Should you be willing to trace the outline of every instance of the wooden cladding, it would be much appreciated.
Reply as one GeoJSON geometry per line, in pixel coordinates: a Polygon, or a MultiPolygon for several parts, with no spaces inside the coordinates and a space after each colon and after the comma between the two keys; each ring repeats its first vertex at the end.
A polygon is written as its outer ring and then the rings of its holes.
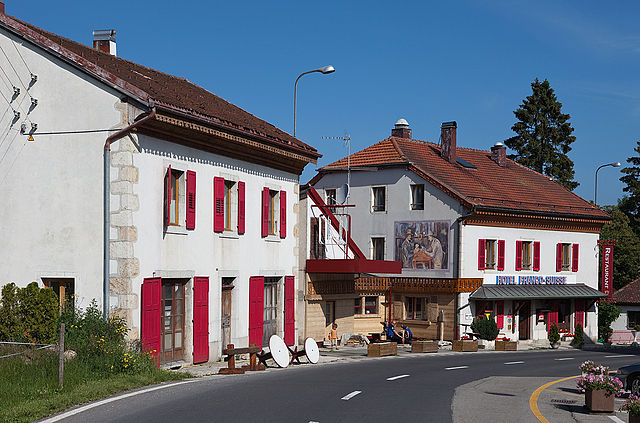
{"type": "Polygon", "coordinates": [[[507,213],[478,211],[473,215],[465,218],[464,225],[475,225],[526,229],[549,230],[575,232],[600,233],[602,227],[607,221],[603,219],[557,216],[523,215],[515,215],[507,213]]]}
{"type": "Polygon", "coordinates": [[[426,292],[433,293],[437,292],[450,293],[473,292],[481,286],[483,281],[482,278],[448,279],[444,278],[395,278],[366,276],[368,277],[358,277],[354,279],[344,278],[337,280],[313,280],[308,283],[308,295],[320,295],[359,294],[384,295],[388,293],[390,286],[393,291],[401,291],[404,293],[422,293],[426,292]]]}

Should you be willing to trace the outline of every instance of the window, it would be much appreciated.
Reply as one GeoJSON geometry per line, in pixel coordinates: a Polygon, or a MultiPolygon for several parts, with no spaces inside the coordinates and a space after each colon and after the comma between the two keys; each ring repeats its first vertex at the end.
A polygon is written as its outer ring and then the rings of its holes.
{"type": "Polygon", "coordinates": [[[533,266],[532,265],[533,241],[522,241],[518,240],[516,243],[516,258],[515,269],[516,271],[523,270],[531,270],[533,266]]]}
{"type": "Polygon", "coordinates": [[[411,210],[424,210],[424,186],[422,183],[417,185],[411,185],[411,210]]]}
{"type": "Polygon", "coordinates": [[[635,326],[640,325],[640,311],[627,311],[627,329],[633,330],[637,327],[635,326]]]}
{"type": "Polygon", "coordinates": [[[385,187],[372,187],[373,203],[373,212],[381,212],[386,210],[386,192],[385,187]]]}
{"type": "Polygon", "coordinates": [[[266,277],[264,281],[263,306],[264,304],[263,313],[263,345],[268,345],[269,339],[271,336],[277,333],[277,320],[278,298],[278,289],[280,278],[274,277],[266,277]]]}
{"type": "Polygon", "coordinates": [[[578,271],[579,248],[578,244],[563,243],[559,243],[557,246],[557,260],[556,271],[571,271],[575,272],[578,271]]]}
{"type": "Polygon", "coordinates": [[[269,203],[268,226],[268,235],[272,235],[276,234],[276,229],[277,223],[276,216],[278,191],[269,190],[269,203]]]}
{"type": "Polygon", "coordinates": [[[424,320],[426,317],[426,313],[423,312],[425,307],[425,303],[429,303],[427,299],[420,297],[405,297],[405,302],[406,320],[424,320]]]}
{"type": "Polygon", "coordinates": [[[570,270],[571,264],[571,244],[562,244],[561,247],[562,251],[561,255],[562,259],[562,270],[570,270]]]}
{"type": "Polygon", "coordinates": [[[332,205],[337,204],[336,195],[336,189],[327,189],[325,190],[326,198],[326,203],[330,205],[332,205]]]}
{"type": "Polygon", "coordinates": [[[355,299],[354,300],[354,315],[358,315],[362,314],[362,298],[360,297],[355,299]]]}
{"type": "Polygon", "coordinates": [[[174,169],[169,165],[164,176],[164,219],[163,224],[166,231],[173,227],[184,227],[190,230],[195,229],[196,211],[196,173],[193,171],[183,171],[174,169]]]}
{"type": "Polygon", "coordinates": [[[485,242],[485,269],[494,269],[496,266],[496,253],[495,255],[496,247],[496,240],[487,239],[485,242]]]}
{"type": "Polygon", "coordinates": [[[372,244],[372,260],[384,260],[385,244],[385,239],[381,237],[377,237],[375,238],[371,238],[372,244]]]}
{"type": "Polygon", "coordinates": [[[54,278],[50,279],[43,279],[44,286],[48,288],[53,289],[58,297],[59,303],[59,310],[62,311],[67,305],[73,307],[74,305],[74,279],[68,278],[54,278]]]}
{"type": "Polygon", "coordinates": [[[225,180],[224,185],[224,231],[231,231],[233,227],[232,222],[233,218],[232,207],[233,201],[233,189],[235,185],[234,181],[225,180]]]}
{"type": "Polygon", "coordinates": [[[161,346],[161,361],[173,361],[183,359],[184,332],[185,324],[184,314],[185,308],[185,285],[183,281],[162,279],[162,302],[163,320],[161,330],[161,335],[162,339],[161,346]]]}
{"type": "Polygon", "coordinates": [[[375,296],[368,296],[364,298],[365,302],[365,314],[378,314],[378,310],[377,303],[378,298],[375,296]]]}
{"type": "Polygon", "coordinates": [[[170,175],[170,182],[171,186],[170,190],[169,219],[169,224],[176,226],[180,225],[179,220],[180,215],[179,208],[180,210],[181,196],[180,188],[183,172],[173,169],[172,168],[170,175]]]}

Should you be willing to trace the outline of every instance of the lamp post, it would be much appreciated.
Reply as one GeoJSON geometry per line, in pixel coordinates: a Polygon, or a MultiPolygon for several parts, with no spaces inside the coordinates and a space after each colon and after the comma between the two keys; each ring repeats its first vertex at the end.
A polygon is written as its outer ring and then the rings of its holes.
{"type": "Polygon", "coordinates": [[[604,164],[600,166],[596,169],[595,176],[595,186],[594,201],[594,205],[598,206],[597,205],[597,198],[598,176],[598,172],[601,168],[609,166],[616,167],[620,167],[622,163],[618,162],[611,162],[613,163],[604,164]]]}
{"type": "Polygon", "coordinates": [[[329,65],[310,71],[304,72],[298,76],[295,82],[294,87],[294,108],[293,131],[293,136],[296,137],[296,120],[297,98],[297,85],[300,78],[305,75],[310,73],[319,72],[323,74],[329,74],[335,72],[334,66],[329,65]]]}

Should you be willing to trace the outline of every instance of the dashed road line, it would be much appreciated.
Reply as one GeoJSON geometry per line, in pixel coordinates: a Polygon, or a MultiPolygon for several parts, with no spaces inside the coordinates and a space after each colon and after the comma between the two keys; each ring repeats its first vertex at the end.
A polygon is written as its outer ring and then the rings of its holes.
{"type": "Polygon", "coordinates": [[[357,395],[361,393],[361,391],[354,391],[350,393],[341,398],[341,400],[345,400],[345,401],[349,400],[357,395]]]}
{"type": "Polygon", "coordinates": [[[613,355],[605,356],[605,358],[614,358],[631,357],[635,355],[627,354],[622,355],[622,354],[620,355],[613,355]]]}
{"type": "Polygon", "coordinates": [[[514,361],[512,362],[508,362],[502,363],[505,365],[523,364],[524,364],[524,361],[514,361]]]}
{"type": "Polygon", "coordinates": [[[411,375],[405,374],[404,375],[400,375],[392,377],[390,377],[385,380],[390,381],[391,381],[403,378],[409,377],[411,375]]]}
{"type": "Polygon", "coordinates": [[[574,360],[574,358],[570,357],[566,357],[568,358],[557,358],[553,360],[559,361],[574,360]]]}
{"type": "Polygon", "coordinates": [[[446,370],[449,370],[464,369],[468,368],[470,366],[458,366],[454,367],[450,367],[444,369],[446,370]]]}

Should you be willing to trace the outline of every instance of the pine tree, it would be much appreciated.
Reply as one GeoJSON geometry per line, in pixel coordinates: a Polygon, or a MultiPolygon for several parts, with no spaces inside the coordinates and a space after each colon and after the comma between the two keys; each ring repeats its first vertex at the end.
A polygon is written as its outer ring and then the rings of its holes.
{"type": "Polygon", "coordinates": [[[633,166],[623,168],[621,171],[626,174],[619,179],[626,185],[622,190],[629,194],[624,196],[619,202],[620,209],[629,217],[631,226],[636,234],[640,237],[640,140],[634,150],[639,155],[630,157],[626,161],[633,166]]]}
{"type": "Polygon", "coordinates": [[[517,153],[508,156],[513,160],[541,173],[552,177],[559,183],[571,191],[580,184],[574,180],[573,162],[567,155],[571,150],[570,145],[575,141],[575,137],[571,135],[574,130],[569,122],[570,115],[561,113],[562,104],[558,100],[547,79],[541,82],[537,79],[531,83],[533,93],[525,99],[518,109],[513,112],[518,120],[511,128],[517,135],[505,140],[505,144],[517,153]]]}

